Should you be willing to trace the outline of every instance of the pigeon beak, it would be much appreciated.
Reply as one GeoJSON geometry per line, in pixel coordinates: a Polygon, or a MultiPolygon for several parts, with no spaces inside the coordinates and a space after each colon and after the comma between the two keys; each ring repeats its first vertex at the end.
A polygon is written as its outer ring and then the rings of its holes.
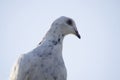
{"type": "Polygon", "coordinates": [[[81,37],[77,30],[75,30],[75,34],[80,40],[81,38],[81,37]]]}

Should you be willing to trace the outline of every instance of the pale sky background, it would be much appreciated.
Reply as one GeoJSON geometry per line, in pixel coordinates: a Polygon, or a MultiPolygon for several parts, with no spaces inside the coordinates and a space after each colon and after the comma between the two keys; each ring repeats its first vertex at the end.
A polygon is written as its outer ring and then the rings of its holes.
{"type": "Polygon", "coordinates": [[[0,80],[8,80],[11,68],[14,63],[20,54],[30,51],[35,48],[42,39],[45,34],[50,27],[51,23],[57,18],[61,16],[67,16],[72,18],[75,20],[78,30],[81,35],[81,40],[80,40],[76,37],[72,35],[65,37],[64,41],[63,54],[68,73],[68,79],[66,80],[120,80],[120,0],[59,0],[61,1],[55,0],[0,0],[0,65],[0,80]]]}

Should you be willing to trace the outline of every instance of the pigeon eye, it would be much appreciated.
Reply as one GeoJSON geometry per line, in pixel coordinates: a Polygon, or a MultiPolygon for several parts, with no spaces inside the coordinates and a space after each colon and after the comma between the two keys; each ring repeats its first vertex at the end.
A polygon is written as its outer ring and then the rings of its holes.
{"type": "Polygon", "coordinates": [[[71,19],[70,19],[66,21],[67,24],[71,26],[73,25],[71,24],[73,24],[71,19]]]}

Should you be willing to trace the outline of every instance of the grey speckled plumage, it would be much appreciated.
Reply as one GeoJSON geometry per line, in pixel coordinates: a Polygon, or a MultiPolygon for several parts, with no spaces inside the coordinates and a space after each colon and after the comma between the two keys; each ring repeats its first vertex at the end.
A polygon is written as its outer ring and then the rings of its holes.
{"type": "Polygon", "coordinates": [[[45,36],[40,44],[34,49],[28,53],[26,54],[21,55],[16,63],[13,68],[12,72],[10,76],[10,80],[67,80],[67,74],[66,67],[65,67],[62,55],[62,48],[63,38],[68,34],[73,34],[80,38],[80,36],[78,32],[74,21],[70,18],[62,16],[63,17],[61,17],[57,19],[52,23],[51,27],[45,36]]]}

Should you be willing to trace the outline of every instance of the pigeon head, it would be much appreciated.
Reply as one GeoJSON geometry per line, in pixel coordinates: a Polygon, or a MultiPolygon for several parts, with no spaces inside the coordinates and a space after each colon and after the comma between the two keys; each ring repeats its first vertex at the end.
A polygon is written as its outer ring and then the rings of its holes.
{"type": "Polygon", "coordinates": [[[63,34],[64,36],[69,34],[73,34],[77,36],[79,38],[81,38],[80,34],[79,34],[74,21],[70,18],[63,16],[57,19],[52,23],[52,27],[51,27],[53,31],[54,29],[54,32],[63,34]]]}

